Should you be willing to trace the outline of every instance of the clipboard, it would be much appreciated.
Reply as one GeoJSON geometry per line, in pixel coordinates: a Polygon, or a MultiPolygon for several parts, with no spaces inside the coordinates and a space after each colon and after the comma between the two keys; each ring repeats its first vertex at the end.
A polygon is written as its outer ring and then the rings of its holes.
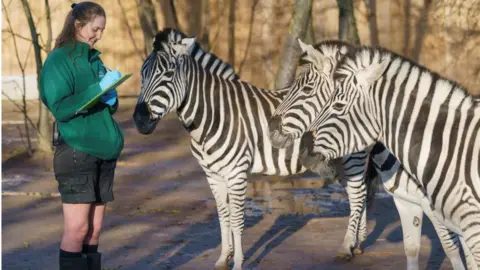
{"type": "Polygon", "coordinates": [[[121,84],[133,75],[131,74],[125,74],[113,83],[108,87],[99,93],[91,99],[89,101],[76,111],[76,114],[82,113],[91,108],[100,100],[100,97],[108,91],[114,88],[115,88],[121,84]]]}

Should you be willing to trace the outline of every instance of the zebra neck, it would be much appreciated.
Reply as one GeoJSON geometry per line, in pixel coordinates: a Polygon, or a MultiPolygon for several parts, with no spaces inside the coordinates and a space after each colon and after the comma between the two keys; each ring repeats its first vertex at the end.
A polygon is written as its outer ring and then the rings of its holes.
{"type": "MultiPolygon", "coordinates": [[[[452,172],[447,169],[443,171],[438,169],[443,164],[448,164],[450,158],[460,160],[465,157],[465,153],[462,149],[466,142],[475,145],[475,138],[478,134],[479,118],[478,109],[475,100],[462,89],[433,73],[412,66],[406,61],[397,67],[397,72],[388,71],[374,86],[374,100],[381,122],[381,142],[397,157],[408,172],[422,182],[426,186],[431,179],[437,177],[444,177],[452,172]]],[[[477,152],[472,155],[479,155],[477,147],[477,152]]]]}

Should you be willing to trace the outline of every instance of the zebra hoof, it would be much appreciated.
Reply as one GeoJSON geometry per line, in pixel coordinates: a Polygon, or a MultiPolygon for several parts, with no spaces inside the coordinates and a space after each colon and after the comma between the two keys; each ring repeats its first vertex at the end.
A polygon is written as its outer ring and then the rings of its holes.
{"type": "Polygon", "coordinates": [[[338,260],[342,261],[349,262],[353,259],[353,255],[351,254],[343,253],[339,253],[336,258],[338,260]]]}
{"type": "Polygon", "coordinates": [[[360,248],[358,247],[353,250],[354,255],[359,255],[363,254],[363,250],[360,248]]]}
{"type": "Polygon", "coordinates": [[[228,262],[229,261],[225,261],[225,262],[218,263],[217,261],[216,265],[215,263],[214,270],[227,270],[229,269],[228,262]]]}

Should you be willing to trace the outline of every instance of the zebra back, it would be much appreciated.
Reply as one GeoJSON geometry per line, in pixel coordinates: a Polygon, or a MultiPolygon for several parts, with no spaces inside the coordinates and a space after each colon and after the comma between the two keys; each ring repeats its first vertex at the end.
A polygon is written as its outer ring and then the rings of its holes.
{"type": "MultiPolygon", "coordinates": [[[[207,52],[203,50],[198,42],[194,43],[190,56],[196,61],[201,64],[204,69],[209,70],[212,74],[216,74],[225,79],[233,80],[239,78],[234,69],[230,64],[225,62],[218,58],[215,54],[207,52]]],[[[174,54],[173,50],[171,46],[180,42],[182,39],[187,37],[185,34],[177,30],[170,28],[164,28],[164,30],[157,33],[153,41],[153,53],[163,52],[167,52],[170,56],[174,54]]]]}

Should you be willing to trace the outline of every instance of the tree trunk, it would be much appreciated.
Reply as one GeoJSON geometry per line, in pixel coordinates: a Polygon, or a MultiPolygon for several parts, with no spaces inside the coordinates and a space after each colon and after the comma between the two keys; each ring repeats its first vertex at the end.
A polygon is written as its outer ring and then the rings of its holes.
{"type": "Polygon", "coordinates": [[[202,47],[205,51],[209,51],[210,47],[209,40],[210,18],[210,0],[202,0],[202,17],[201,21],[202,21],[201,25],[200,42],[202,46],[202,47]]]}
{"type": "Polygon", "coordinates": [[[240,61],[238,71],[237,73],[241,76],[244,65],[251,46],[253,33],[254,32],[253,28],[254,24],[256,11],[257,5],[259,2],[259,0],[254,0],[252,5],[251,7],[249,27],[249,34],[247,40],[246,47],[244,51],[242,60],[240,61]]]}
{"type": "Polygon", "coordinates": [[[376,0],[368,0],[368,7],[367,5],[368,11],[368,17],[370,32],[370,40],[371,46],[375,46],[379,45],[378,29],[377,25],[376,12],[376,0]]]}
{"type": "Polygon", "coordinates": [[[411,33],[410,28],[411,0],[404,0],[404,45],[403,52],[404,56],[408,57],[409,56],[410,42],[410,37],[411,33]]]}
{"type": "Polygon", "coordinates": [[[167,27],[176,29],[181,31],[177,16],[175,7],[173,1],[174,0],[158,0],[158,2],[163,12],[164,18],[164,27],[167,27]]]}
{"type": "MultiPolygon", "coordinates": [[[[52,130],[50,118],[50,115],[46,107],[40,102],[39,114],[38,133],[38,149],[42,152],[51,152],[52,148],[50,142],[51,134],[52,130]]],[[[39,88],[40,84],[39,80],[42,68],[42,64],[41,49],[40,45],[38,41],[38,35],[34,21],[32,15],[29,4],[27,0],[22,0],[23,6],[28,23],[32,38],[32,42],[34,50],[36,63],[37,79],[37,85],[39,88]]],[[[47,0],[46,2],[46,6],[47,24],[50,20],[50,9],[47,0]]],[[[51,30],[49,30],[49,34],[51,34],[51,30]]],[[[51,24],[49,27],[51,28],[51,24]]]]}
{"type": "Polygon", "coordinates": [[[360,45],[360,41],[356,25],[356,21],[354,15],[353,0],[337,0],[339,11],[339,40],[346,41],[356,45],[360,45]]]}
{"type": "Polygon", "coordinates": [[[312,0],[296,0],[286,39],[278,71],[276,76],[275,89],[280,89],[291,85],[295,77],[296,68],[298,60],[301,54],[301,50],[297,40],[299,38],[304,41],[307,30],[308,23],[310,19],[312,4],[312,0]]]}
{"type": "MultiPolygon", "coordinates": [[[[2,2],[2,6],[5,13],[4,17],[8,25],[9,29],[12,34],[12,39],[15,51],[15,54],[18,65],[22,74],[22,104],[18,106],[23,114],[24,120],[24,125],[26,134],[27,144],[27,152],[29,156],[32,156],[33,152],[32,142],[31,142],[29,130],[29,118],[27,113],[26,94],[25,71],[25,66],[21,61],[16,40],[16,35],[13,30],[9,16],[9,13],[6,8],[4,0],[2,2]]],[[[13,102],[13,104],[17,104],[13,102]]],[[[20,136],[21,138],[21,133],[20,136]]]]}
{"type": "Polygon", "coordinates": [[[235,66],[235,11],[236,1],[234,0],[229,0],[229,26],[228,37],[229,55],[228,60],[229,58],[229,62],[234,68],[235,66]]]}
{"type": "Polygon", "coordinates": [[[423,40],[425,35],[425,31],[428,20],[428,16],[430,7],[432,2],[432,0],[424,0],[424,7],[422,10],[416,29],[416,37],[412,58],[414,61],[418,61],[420,56],[421,50],[423,44],[423,40]]]}
{"type": "MultiPolygon", "coordinates": [[[[262,60],[257,65],[253,71],[255,73],[263,72],[263,82],[265,82],[264,88],[273,89],[275,82],[275,72],[273,66],[273,60],[276,48],[275,43],[271,41],[275,40],[274,31],[276,27],[275,14],[275,0],[262,0],[258,8],[258,15],[260,19],[259,27],[254,30],[252,28],[253,34],[251,31],[249,35],[256,35],[256,37],[262,46],[258,48],[255,57],[262,60]]],[[[252,20],[255,11],[252,9],[252,20]]],[[[251,28],[253,24],[253,19],[251,22],[251,28]]]]}
{"type": "Polygon", "coordinates": [[[308,44],[315,44],[316,40],[315,39],[315,34],[313,24],[313,9],[311,9],[310,12],[310,17],[307,28],[305,39],[305,43],[308,44]]]}
{"type": "Polygon", "coordinates": [[[157,20],[155,12],[155,8],[151,0],[136,0],[139,19],[143,34],[144,38],[144,49],[145,55],[149,55],[152,49],[153,39],[158,31],[157,20]]]}

